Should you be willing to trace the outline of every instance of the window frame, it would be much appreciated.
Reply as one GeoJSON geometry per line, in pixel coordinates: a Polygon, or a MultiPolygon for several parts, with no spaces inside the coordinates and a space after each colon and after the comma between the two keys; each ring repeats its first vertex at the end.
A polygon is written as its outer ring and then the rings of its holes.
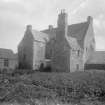
{"type": "Polygon", "coordinates": [[[9,60],[10,59],[6,58],[4,60],[4,67],[9,67],[9,60]]]}

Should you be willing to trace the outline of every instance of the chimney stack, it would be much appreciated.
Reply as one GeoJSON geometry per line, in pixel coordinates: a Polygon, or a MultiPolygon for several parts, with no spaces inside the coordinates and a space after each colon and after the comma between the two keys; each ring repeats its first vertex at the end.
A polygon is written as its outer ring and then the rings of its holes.
{"type": "Polygon", "coordinates": [[[53,29],[53,25],[49,25],[49,30],[52,30],[53,29]]]}
{"type": "Polygon", "coordinates": [[[93,17],[92,16],[88,16],[87,19],[87,20],[89,23],[93,23],[93,17]]]}
{"type": "Polygon", "coordinates": [[[65,11],[64,8],[62,11],[61,9],[61,12],[58,16],[58,20],[57,25],[58,23],[58,28],[61,28],[62,29],[68,26],[68,15],[65,11]]]}
{"type": "Polygon", "coordinates": [[[32,31],[32,25],[27,25],[26,27],[26,31],[32,31]]]}

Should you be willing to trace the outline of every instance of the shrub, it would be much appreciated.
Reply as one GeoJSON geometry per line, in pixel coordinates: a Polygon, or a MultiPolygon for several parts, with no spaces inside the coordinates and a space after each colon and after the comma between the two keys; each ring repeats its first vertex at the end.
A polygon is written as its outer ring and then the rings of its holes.
{"type": "Polygon", "coordinates": [[[36,72],[38,73],[31,74],[25,77],[26,78],[21,78],[17,77],[13,79],[14,78],[9,78],[9,83],[8,85],[4,85],[4,88],[9,88],[9,84],[12,83],[12,86],[14,83],[14,90],[12,93],[13,87],[10,89],[8,90],[11,90],[11,94],[8,96],[12,96],[16,94],[26,99],[35,98],[54,97],[52,98],[57,99],[64,102],[68,102],[75,101],[79,102],[83,99],[97,99],[101,101],[105,99],[105,72],[84,72],[66,73],[57,73],[59,74],[53,73],[42,73],[36,72]]]}

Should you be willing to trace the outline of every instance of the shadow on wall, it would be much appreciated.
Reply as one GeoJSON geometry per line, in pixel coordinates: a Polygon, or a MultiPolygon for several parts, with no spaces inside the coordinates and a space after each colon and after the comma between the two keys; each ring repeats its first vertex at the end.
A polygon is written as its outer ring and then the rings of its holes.
{"type": "Polygon", "coordinates": [[[31,66],[24,63],[19,63],[18,69],[31,69],[31,66]]]}
{"type": "Polygon", "coordinates": [[[52,70],[51,71],[51,66],[50,65],[45,67],[44,68],[44,64],[42,62],[39,69],[40,72],[51,72],[52,70]]]}

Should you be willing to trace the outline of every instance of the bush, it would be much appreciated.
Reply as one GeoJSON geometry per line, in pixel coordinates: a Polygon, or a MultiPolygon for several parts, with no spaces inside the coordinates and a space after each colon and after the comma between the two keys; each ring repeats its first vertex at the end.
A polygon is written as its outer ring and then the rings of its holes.
{"type": "Polygon", "coordinates": [[[101,99],[105,97],[105,72],[93,71],[89,72],[77,72],[68,74],[66,73],[60,73],[56,74],[52,73],[45,73],[33,74],[30,78],[35,81],[39,82],[40,85],[49,89],[51,89],[57,93],[57,97],[62,98],[63,96],[63,100],[68,101],[72,100],[72,99],[76,100],[80,100],[86,98],[90,98],[94,99],[96,98],[101,99]]]}
{"type": "MultiPolygon", "coordinates": [[[[63,102],[69,102],[74,101],[79,102],[84,99],[90,99],[92,100],[97,99],[100,101],[101,101],[105,100],[105,72],[101,72],[95,71],[93,72],[84,72],[66,73],[39,73],[39,72],[26,76],[26,78],[19,78],[17,77],[12,80],[12,78],[9,78],[9,83],[8,85],[4,85],[4,89],[5,88],[11,90],[11,94],[7,97],[11,96],[16,95],[16,97],[22,97],[26,99],[34,98],[38,98],[51,97],[54,99],[57,99],[63,102]],[[14,84],[14,90],[12,86],[11,89],[10,89],[9,85],[11,82],[13,86],[14,84]],[[16,81],[16,80],[18,81],[13,83],[13,81],[16,81]],[[13,90],[15,91],[12,91],[13,90]]],[[[9,97],[8,100],[10,99],[9,97]]]]}

